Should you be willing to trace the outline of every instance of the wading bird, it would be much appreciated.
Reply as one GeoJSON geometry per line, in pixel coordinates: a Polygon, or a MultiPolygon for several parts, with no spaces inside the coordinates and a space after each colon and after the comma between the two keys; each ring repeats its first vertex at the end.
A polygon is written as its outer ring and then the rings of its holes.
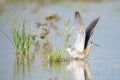
{"type": "Polygon", "coordinates": [[[99,17],[93,20],[87,28],[85,27],[84,22],[79,12],[77,10],[75,13],[74,29],[74,43],[72,48],[66,48],[65,50],[72,58],[83,59],[87,57],[89,53],[89,50],[92,44],[93,45],[99,46],[95,44],[91,41],[89,41],[90,38],[93,33],[93,31],[99,19],[99,17]]]}

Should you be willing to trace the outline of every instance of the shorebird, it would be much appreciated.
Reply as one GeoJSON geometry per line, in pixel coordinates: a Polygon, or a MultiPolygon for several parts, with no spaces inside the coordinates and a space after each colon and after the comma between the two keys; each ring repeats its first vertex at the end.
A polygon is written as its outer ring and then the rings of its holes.
{"type": "Polygon", "coordinates": [[[99,17],[93,20],[87,28],[85,27],[84,22],[79,12],[77,10],[75,13],[74,29],[74,43],[72,48],[68,47],[68,48],[64,50],[68,53],[68,55],[69,53],[72,58],[83,59],[87,57],[89,53],[89,50],[92,44],[93,45],[99,46],[95,44],[91,41],[89,41],[90,38],[93,33],[93,31],[99,19],[99,17]]]}

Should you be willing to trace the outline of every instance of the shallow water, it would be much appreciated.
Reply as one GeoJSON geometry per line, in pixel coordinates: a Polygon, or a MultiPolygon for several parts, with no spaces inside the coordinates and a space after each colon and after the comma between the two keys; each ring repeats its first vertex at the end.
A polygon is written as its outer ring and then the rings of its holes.
{"type": "Polygon", "coordinates": [[[60,17],[60,21],[55,22],[55,24],[58,28],[58,30],[56,31],[52,31],[48,36],[48,38],[53,46],[61,47],[61,44],[63,40],[62,35],[63,35],[59,29],[63,29],[63,23],[68,20],[70,19],[69,27],[73,25],[74,17],[74,11],[79,10],[87,26],[95,17],[96,17],[100,16],[100,20],[95,28],[93,36],[92,35],[91,40],[100,45],[100,47],[93,46],[90,51],[90,55],[89,56],[86,60],[80,61],[74,61],[74,60],[56,63],[51,63],[47,64],[47,63],[42,64],[42,62],[41,58],[39,54],[36,54],[36,56],[34,60],[28,60],[29,65],[28,66],[27,62],[22,66],[24,67],[18,67],[20,66],[16,64],[15,56],[15,52],[13,47],[11,43],[5,36],[0,33],[0,45],[1,43],[0,50],[0,80],[81,80],[79,79],[84,80],[83,76],[85,76],[84,71],[88,73],[92,73],[91,76],[90,80],[120,80],[120,46],[119,47],[120,42],[120,38],[119,34],[120,34],[119,28],[120,30],[119,24],[120,26],[120,1],[92,2],[71,2],[65,1],[67,2],[62,2],[51,4],[44,5],[35,3],[36,2],[20,3],[0,3],[4,6],[1,6],[0,19],[0,29],[8,34],[10,34],[10,32],[9,28],[14,16],[18,16],[21,19],[25,19],[26,23],[26,26],[30,28],[31,32],[34,34],[39,34],[39,30],[36,27],[36,22],[45,22],[45,16],[49,14],[50,13],[57,13],[60,17]],[[86,70],[85,66],[89,66],[86,70]],[[57,34],[58,31],[59,37],[57,34]]]}

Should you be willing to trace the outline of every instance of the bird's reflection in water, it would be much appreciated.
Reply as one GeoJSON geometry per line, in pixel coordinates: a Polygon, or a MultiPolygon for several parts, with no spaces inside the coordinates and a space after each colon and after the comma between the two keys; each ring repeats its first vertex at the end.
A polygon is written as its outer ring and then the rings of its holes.
{"type": "Polygon", "coordinates": [[[88,62],[84,60],[71,60],[69,64],[67,66],[67,70],[71,71],[72,75],[74,75],[74,80],[89,80],[91,77],[91,73],[89,67],[88,62]]]}

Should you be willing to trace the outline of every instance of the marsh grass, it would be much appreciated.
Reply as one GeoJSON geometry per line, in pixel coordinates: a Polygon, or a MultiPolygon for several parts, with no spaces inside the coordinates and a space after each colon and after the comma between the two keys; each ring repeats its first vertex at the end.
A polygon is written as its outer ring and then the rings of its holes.
{"type": "Polygon", "coordinates": [[[32,42],[30,31],[28,34],[25,28],[25,21],[24,21],[20,24],[18,24],[18,22],[16,18],[14,18],[14,21],[10,28],[11,32],[11,39],[13,46],[15,50],[15,56],[14,71],[14,79],[16,79],[17,75],[22,74],[22,78],[24,79],[25,71],[25,67],[27,67],[29,72],[30,72],[30,57],[29,52],[30,54],[30,49],[32,42]]]}
{"type": "MultiPolygon", "coordinates": [[[[17,19],[15,16],[13,23],[10,28],[11,32],[11,37],[9,37],[6,33],[2,32],[12,43],[16,52],[18,60],[22,60],[19,58],[27,57],[31,56],[29,55],[30,51],[30,47],[31,47],[33,41],[35,41],[36,36],[35,36],[29,33],[31,32],[28,32],[27,34],[25,27],[25,20],[20,24],[19,25],[17,19]]],[[[52,47],[50,50],[49,48],[47,59],[48,57],[49,62],[58,62],[64,59],[65,58],[64,49],[66,48],[66,44],[70,42],[70,39],[71,33],[73,29],[73,27],[69,28],[68,25],[70,21],[69,19],[67,22],[64,22],[64,28],[63,26],[64,30],[61,32],[63,32],[65,40],[64,41],[62,45],[62,48],[58,49],[60,48],[52,47]]],[[[45,49],[46,52],[47,50],[45,47],[40,46],[40,49],[43,53],[44,47],[45,49]]],[[[39,43],[41,43],[45,41],[41,41],[40,39],[39,43]]],[[[47,45],[48,47],[48,44],[47,45]]]]}
{"type": "Polygon", "coordinates": [[[67,22],[64,22],[64,31],[63,31],[65,38],[65,42],[70,42],[71,31],[72,32],[73,31],[73,27],[69,28],[68,25],[70,21],[69,19],[67,22]]]}
{"type": "Polygon", "coordinates": [[[30,47],[31,46],[31,34],[30,33],[27,34],[25,29],[25,21],[23,21],[22,25],[19,25],[17,24],[17,21],[15,17],[13,25],[11,26],[12,41],[13,41],[13,45],[15,49],[17,54],[18,53],[18,54],[24,54],[24,55],[29,53],[30,47]],[[22,27],[22,28],[21,27],[22,27]],[[20,29],[21,28],[21,29],[20,29]]]}
{"type": "MultiPolygon", "coordinates": [[[[26,62],[27,66],[31,65],[30,64],[29,60],[30,54],[29,56],[31,44],[32,43],[30,31],[29,33],[26,32],[25,27],[25,21],[22,22],[22,24],[18,24],[17,18],[15,17],[13,22],[11,26],[10,25],[11,36],[10,36],[4,32],[2,31],[0,31],[0,32],[10,40],[15,50],[15,56],[16,60],[15,58],[16,63],[15,63],[17,67],[18,69],[18,67],[22,67],[23,73],[24,71],[24,66],[26,62]]],[[[29,67],[28,68],[29,70],[29,67]]]]}
{"type": "Polygon", "coordinates": [[[10,28],[11,34],[11,36],[10,36],[4,32],[0,30],[0,32],[10,40],[17,54],[28,54],[30,49],[31,43],[32,43],[30,31],[29,33],[26,32],[25,27],[25,21],[22,22],[22,24],[18,24],[17,19],[15,16],[13,23],[10,28]]]}
{"type": "Polygon", "coordinates": [[[56,49],[55,49],[51,51],[50,50],[49,57],[50,58],[48,58],[50,62],[56,62],[60,61],[61,57],[60,50],[56,49]]]}
{"type": "Polygon", "coordinates": [[[68,45],[68,44],[70,41],[71,32],[73,31],[73,27],[69,28],[68,25],[70,21],[69,19],[67,22],[64,22],[64,30],[62,31],[64,35],[65,39],[63,45],[62,43],[62,48],[60,49],[56,48],[56,47],[49,52],[49,57],[48,58],[50,62],[57,62],[62,61],[67,59],[64,58],[66,58],[64,49],[69,46],[68,45]]]}
{"type": "MultiPolygon", "coordinates": [[[[21,26],[19,26],[17,25],[17,21],[18,20],[14,19],[14,22],[12,26],[11,25],[11,30],[12,36],[14,47],[16,51],[19,55],[20,52],[20,54],[29,56],[28,54],[29,52],[32,41],[32,39],[31,41],[32,35],[30,33],[26,34],[27,33],[25,29],[25,22],[24,20],[21,26]],[[22,27],[21,29],[18,27],[22,27]]],[[[71,31],[72,33],[73,27],[71,28],[68,27],[68,25],[70,21],[69,19],[68,21],[64,23],[64,32],[63,30],[64,34],[65,40],[62,46],[62,48],[58,49],[60,48],[52,47],[50,50],[46,49],[45,46],[43,47],[41,46],[40,45],[40,50],[44,50],[44,48],[45,48],[45,52],[46,51],[48,50],[47,54],[48,52],[48,57],[47,57],[49,62],[59,62],[66,59],[64,59],[65,57],[64,50],[67,42],[68,44],[70,41],[71,31]]],[[[41,41],[40,39],[39,43],[41,43],[45,41],[41,41]]],[[[48,44],[47,45],[48,47],[48,44]]]]}

